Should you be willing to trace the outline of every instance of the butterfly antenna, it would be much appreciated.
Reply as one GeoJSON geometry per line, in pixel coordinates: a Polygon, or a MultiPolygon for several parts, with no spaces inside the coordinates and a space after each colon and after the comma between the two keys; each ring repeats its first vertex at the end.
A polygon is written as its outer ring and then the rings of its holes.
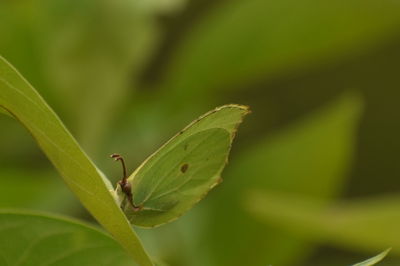
{"type": "Polygon", "coordinates": [[[127,177],[127,173],[125,164],[124,160],[122,156],[118,154],[111,154],[110,157],[114,159],[116,161],[120,161],[122,165],[123,169],[123,175],[122,182],[125,183],[126,183],[127,177]]]}

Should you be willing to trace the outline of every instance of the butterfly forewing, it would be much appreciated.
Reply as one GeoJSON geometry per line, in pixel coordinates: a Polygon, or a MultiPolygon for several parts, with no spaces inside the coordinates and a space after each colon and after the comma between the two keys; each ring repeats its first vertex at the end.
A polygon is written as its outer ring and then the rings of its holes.
{"type": "Polygon", "coordinates": [[[147,227],[153,227],[174,220],[188,210],[197,202],[219,181],[221,173],[226,163],[232,140],[238,125],[249,111],[245,106],[229,105],[215,109],[196,120],[179,133],[145,161],[128,179],[132,186],[133,204],[141,209],[135,212],[127,200],[122,201],[122,207],[131,222],[136,225],[147,227]]]}
{"type": "Polygon", "coordinates": [[[215,182],[212,177],[219,173],[224,164],[229,151],[230,143],[229,135],[227,131],[222,129],[209,129],[195,134],[189,137],[170,152],[170,156],[174,156],[178,157],[175,164],[171,165],[168,160],[164,160],[164,166],[160,163],[154,166],[166,169],[172,169],[159,178],[158,184],[148,198],[147,203],[150,205],[161,197],[174,192],[178,192],[183,188],[186,190],[192,181],[197,183],[201,181],[206,183],[210,181],[215,182]]]}

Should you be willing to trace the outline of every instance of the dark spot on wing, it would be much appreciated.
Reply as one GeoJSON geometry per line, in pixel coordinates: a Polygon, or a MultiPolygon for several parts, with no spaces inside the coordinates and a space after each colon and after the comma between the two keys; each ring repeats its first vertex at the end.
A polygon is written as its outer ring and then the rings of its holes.
{"type": "Polygon", "coordinates": [[[180,169],[181,172],[184,173],[188,170],[189,167],[190,166],[186,163],[182,165],[180,169]]]}
{"type": "Polygon", "coordinates": [[[188,148],[189,144],[187,142],[184,146],[184,147],[185,152],[188,148]]]}

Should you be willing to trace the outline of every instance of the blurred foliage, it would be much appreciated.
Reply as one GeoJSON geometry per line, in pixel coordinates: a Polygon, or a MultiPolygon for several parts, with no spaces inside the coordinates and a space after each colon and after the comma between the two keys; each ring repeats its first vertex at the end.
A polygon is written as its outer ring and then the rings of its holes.
{"type": "Polygon", "coordinates": [[[263,192],[253,192],[247,196],[247,209],[262,220],[265,220],[279,227],[283,227],[287,230],[295,232],[303,237],[314,241],[331,243],[335,245],[344,246],[350,249],[373,251],[385,245],[394,248],[393,252],[399,252],[400,241],[396,234],[392,234],[397,230],[400,220],[400,216],[398,212],[399,198],[385,198],[362,200],[351,202],[342,202],[336,205],[323,208],[312,198],[307,198],[293,197],[292,195],[263,192]],[[296,227],[292,227],[294,220],[296,223],[296,227]]]}
{"type": "Polygon", "coordinates": [[[261,265],[267,261],[274,265],[284,265],[307,252],[307,245],[302,241],[285,236],[285,232],[262,227],[249,216],[243,206],[245,192],[250,188],[264,187],[276,191],[284,191],[297,195],[314,195],[320,204],[327,202],[340,191],[343,183],[343,178],[353,153],[354,132],[360,109],[358,98],[346,97],[325,110],[322,110],[315,115],[280,132],[276,135],[260,141],[255,145],[246,148],[234,158],[226,175],[228,179],[210,202],[211,216],[214,220],[206,227],[213,237],[207,236],[204,243],[212,239],[209,245],[210,251],[227,250],[223,257],[219,255],[214,255],[222,260],[215,265],[243,265],[247,262],[253,265],[261,265]],[[232,228],[247,228],[235,232],[235,237],[226,244],[226,239],[230,237],[232,228]],[[251,245],[243,244],[254,242],[261,249],[265,251],[261,253],[251,245]],[[259,231],[264,231],[268,237],[264,238],[259,237],[259,231]],[[233,221],[228,213],[235,213],[236,217],[233,221]],[[237,254],[233,258],[230,254],[237,254]],[[272,240],[274,245],[270,246],[272,240]],[[276,253],[281,254],[279,258],[276,253]]]}
{"type": "MultiPolygon", "coordinates": [[[[400,111],[397,66],[400,59],[400,2],[391,0],[373,1],[352,0],[328,2],[320,0],[248,1],[152,0],[125,1],[85,0],[22,0],[0,2],[0,54],[9,60],[39,91],[65,122],[91,157],[99,164],[113,183],[121,176],[119,170],[107,156],[114,151],[126,155],[130,170],[134,168],[165,141],[194,117],[218,105],[233,102],[250,105],[253,112],[239,132],[227,170],[223,174],[225,182],[202,203],[176,222],[150,231],[140,231],[150,252],[172,265],[257,265],[347,265],[393,245],[392,255],[380,265],[398,265],[400,249],[395,239],[400,239],[396,211],[400,206],[395,194],[399,191],[400,164],[396,161],[400,148],[398,115],[400,111]],[[248,195],[249,189],[259,189],[267,200],[259,202],[248,195]],[[254,208],[266,211],[262,219],[249,212],[248,201],[254,208]],[[351,89],[360,93],[342,93],[351,89]]],[[[0,206],[48,210],[88,218],[83,209],[55,176],[55,172],[22,126],[6,116],[0,116],[0,206]]]]}

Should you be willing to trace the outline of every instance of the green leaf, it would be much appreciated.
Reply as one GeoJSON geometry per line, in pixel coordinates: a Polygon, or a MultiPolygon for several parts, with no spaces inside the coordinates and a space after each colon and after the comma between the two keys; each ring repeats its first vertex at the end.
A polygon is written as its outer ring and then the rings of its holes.
{"type": "Polygon", "coordinates": [[[281,131],[255,142],[255,144],[236,156],[227,171],[227,180],[211,200],[207,201],[209,210],[208,217],[212,217],[207,225],[208,234],[204,234],[204,240],[209,244],[204,244],[214,257],[216,261],[215,265],[262,265],[271,264],[276,265],[297,264],[296,259],[303,257],[311,247],[305,244],[304,240],[294,237],[274,228],[267,227],[259,222],[243,208],[243,195],[249,188],[263,188],[275,191],[290,192],[300,195],[315,195],[323,205],[330,201],[341,189],[354,149],[355,134],[360,112],[360,99],[355,95],[347,95],[281,131]],[[256,243],[257,249],[253,248],[256,243]]]}
{"type": "Polygon", "coordinates": [[[369,259],[359,263],[352,265],[355,266],[371,266],[376,264],[382,260],[388,253],[391,250],[389,249],[388,249],[383,252],[369,259]]]}
{"type": "Polygon", "coordinates": [[[181,131],[151,156],[128,178],[132,191],[132,199],[128,198],[121,190],[121,185],[116,189],[123,209],[133,224],[145,227],[153,227],[176,219],[204,197],[206,193],[221,181],[221,173],[226,163],[233,139],[238,126],[242,121],[244,116],[249,112],[247,107],[236,105],[225,105],[205,114],[181,131]]]}
{"type": "Polygon", "coordinates": [[[374,0],[325,1],[317,0],[307,0],[303,1],[287,0],[275,1],[255,0],[237,1],[222,2],[217,5],[196,24],[191,27],[174,53],[167,70],[165,81],[162,85],[168,98],[176,104],[180,104],[181,99],[197,101],[201,98],[208,101],[211,97],[210,93],[218,93],[219,89],[242,88],[242,84],[280,75],[285,71],[321,64],[349,55],[358,54],[395,34],[400,23],[400,8],[397,3],[391,0],[383,0],[378,2],[374,0]]]}
{"type": "Polygon", "coordinates": [[[0,265],[16,265],[25,266],[48,265],[60,266],[81,265],[116,266],[125,266],[132,265],[131,259],[118,243],[107,235],[95,228],[70,219],[35,213],[27,213],[4,210],[0,212],[0,265]]]}
{"type": "Polygon", "coordinates": [[[112,188],[110,184],[83,151],[56,115],[31,85],[5,60],[0,56],[0,107],[5,109],[27,128],[47,156],[60,173],[67,184],[93,216],[102,224],[140,265],[153,265],[132,228],[110,192],[112,188]]]}
{"type": "Polygon", "coordinates": [[[314,242],[328,243],[349,249],[360,251],[374,251],[390,246],[394,248],[394,252],[400,251],[400,240],[397,234],[393,233],[397,231],[400,223],[400,215],[399,213],[400,199],[391,197],[376,199],[367,199],[345,202],[327,207],[320,206],[314,199],[287,194],[280,194],[268,192],[258,192],[250,193],[245,201],[247,209],[267,225],[271,225],[293,233],[314,242]]]}

